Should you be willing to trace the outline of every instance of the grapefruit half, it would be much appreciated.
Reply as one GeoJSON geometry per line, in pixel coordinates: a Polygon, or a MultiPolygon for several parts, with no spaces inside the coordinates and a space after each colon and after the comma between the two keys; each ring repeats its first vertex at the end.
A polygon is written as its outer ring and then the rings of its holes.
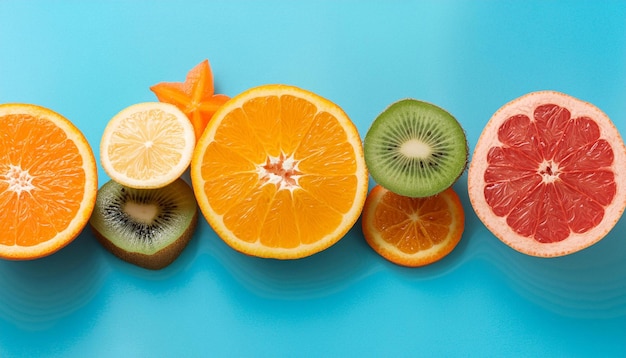
{"type": "Polygon", "coordinates": [[[468,172],[468,188],[470,201],[478,217],[493,234],[506,244],[518,251],[532,256],[553,257],[574,253],[592,245],[606,236],[620,218],[626,206],[626,147],[617,129],[606,114],[593,105],[562,93],[551,91],[541,91],[527,94],[504,105],[490,119],[477,142],[468,172]]]}

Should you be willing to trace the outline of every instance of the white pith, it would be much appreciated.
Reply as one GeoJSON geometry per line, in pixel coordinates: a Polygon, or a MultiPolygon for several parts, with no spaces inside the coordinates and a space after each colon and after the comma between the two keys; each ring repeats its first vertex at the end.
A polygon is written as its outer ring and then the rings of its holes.
{"type": "Polygon", "coordinates": [[[544,160],[538,167],[537,171],[542,177],[543,183],[553,183],[558,179],[559,175],[559,168],[558,164],[552,161],[548,161],[544,160]]]}
{"type": "Polygon", "coordinates": [[[34,178],[28,171],[23,169],[19,166],[13,165],[9,165],[8,171],[2,175],[2,180],[8,184],[8,190],[15,192],[19,196],[24,192],[29,192],[36,188],[32,183],[34,178]]]}
{"type": "Polygon", "coordinates": [[[283,154],[279,157],[268,156],[266,163],[260,164],[257,165],[257,172],[261,181],[266,184],[272,184],[277,186],[278,190],[288,190],[292,191],[300,187],[298,181],[301,175],[298,169],[298,162],[291,156],[286,157],[283,154]]]}

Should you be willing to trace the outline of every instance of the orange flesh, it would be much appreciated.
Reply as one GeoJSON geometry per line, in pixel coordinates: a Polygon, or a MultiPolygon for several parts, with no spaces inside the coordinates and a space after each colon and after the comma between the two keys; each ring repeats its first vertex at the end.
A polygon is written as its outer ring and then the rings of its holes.
{"type": "Polygon", "coordinates": [[[83,163],[77,147],[72,141],[67,139],[65,132],[48,120],[23,114],[1,116],[0,121],[0,133],[10,133],[0,137],[0,223],[0,245],[32,246],[49,240],[65,229],[78,212],[82,199],[86,179],[83,170],[83,163]]]}
{"type": "Polygon", "coordinates": [[[484,176],[485,181],[484,194],[488,204],[496,215],[507,218],[507,224],[520,235],[530,237],[539,242],[556,242],[564,240],[572,233],[584,233],[597,226],[604,216],[604,208],[612,202],[617,190],[614,173],[611,168],[614,157],[610,144],[600,137],[599,127],[593,119],[585,117],[572,118],[568,110],[553,104],[547,104],[536,107],[532,120],[523,114],[509,117],[498,130],[498,138],[503,145],[490,148],[487,159],[488,166],[484,176]]]}
{"type": "Polygon", "coordinates": [[[219,215],[223,215],[223,223],[241,240],[252,243],[257,242],[269,247],[293,248],[303,244],[313,243],[336,230],[351,206],[357,191],[356,160],[354,149],[350,146],[346,133],[334,116],[322,111],[318,112],[316,107],[307,101],[290,95],[260,97],[249,101],[223,118],[212,142],[204,154],[202,172],[205,179],[204,190],[214,211],[219,215]]]}
{"type": "Polygon", "coordinates": [[[445,202],[436,196],[424,198],[411,198],[399,196],[391,192],[387,192],[382,198],[374,214],[375,226],[384,240],[393,245],[406,254],[412,254],[429,248],[446,240],[450,233],[450,226],[452,219],[449,209],[445,202]]]}

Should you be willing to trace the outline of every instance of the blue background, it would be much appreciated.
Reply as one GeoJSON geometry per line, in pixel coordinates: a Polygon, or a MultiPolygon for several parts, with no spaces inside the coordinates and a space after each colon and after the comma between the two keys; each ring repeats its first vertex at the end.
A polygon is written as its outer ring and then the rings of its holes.
{"type": "MultiPolygon", "coordinates": [[[[385,261],[366,245],[358,223],[338,244],[309,258],[285,262],[247,257],[228,248],[202,219],[192,242],[175,263],[160,272],[147,271],[118,260],[101,247],[87,229],[70,246],[47,258],[26,262],[0,261],[0,356],[126,357],[135,356],[508,356],[626,357],[626,218],[622,218],[612,232],[599,244],[564,258],[542,259],[525,256],[505,246],[486,230],[468,204],[465,174],[455,186],[466,208],[466,230],[459,246],[443,260],[422,269],[401,268],[385,261]]],[[[84,132],[96,153],[106,122],[124,107],[139,102],[157,100],[148,87],[162,81],[183,81],[188,70],[208,58],[214,71],[217,91],[233,96],[250,87],[268,83],[286,83],[313,91],[340,105],[354,121],[363,137],[374,117],[390,103],[407,96],[429,101],[449,110],[464,126],[472,150],[488,118],[503,104],[532,90],[558,90],[596,104],[612,118],[623,137],[626,132],[626,1],[236,1],[154,1],[0,1],[0,6],[0,102],[26,102],[46,106],[68,117],[84,132]]],[[[109,179],[99,166],[100,185],[109,179]]]]}

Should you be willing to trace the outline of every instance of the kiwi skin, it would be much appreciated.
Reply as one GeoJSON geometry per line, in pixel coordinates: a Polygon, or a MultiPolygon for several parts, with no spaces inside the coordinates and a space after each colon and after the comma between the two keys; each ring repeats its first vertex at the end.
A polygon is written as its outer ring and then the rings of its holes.
{"type": "Polygon", "coordinates": [[[125,261],[150,270],[159,270],[168,266],[181,254],[183,250],[188,244],[193,236],[198,220],[198,212],[196,211],[189,226],[181,236],[171,244],[151,255],[135,252],[126,251],[113,244],[96,230],[91,226],[92,230],[100,244],[103,246],[117,257],[125,261]]]}
{"type": "MultiPolygon", "coordinates": [[[[112,181],[105,183],[99,192],[95,208],[89,221],[91,230],[99,243],[117,257],[125,261],[143,268],[154,270],[159,270],[169,265],[177,259],[192,238],[198,223],[198,209],[193,196],[191,187],[182,179],[178,179],[169,185],[167,196],[171,198],[180,195],[180,199],[175,199],[183,213],[179,217],[186,227],[183,232],[178,231],[177,236],[170,236],[166,240],[168,244],[157,251],[149,250],[144,253],[135,251],[133,247],[127,245],[123,234],[114,234],[117,229],[109,230],[112,226],[102,223],[107,221],[108,214],[104,214],[110,202],[121,203],[110,193],[128,193],[136,190],[141,192],[167,190],[163,188],[155,189],[132,189],[112,181]],[[107,235],[115,235],[110,240],[107,235]]],[[[149,196],[158,195],[162,197],[163,193],[150,193],[149,196]]],[[[128,234],[135,230],[125,230],[128,234]]],[[[132,199],[133,203],[138,199],[132,199]]],[[[119,199],[124,201],[129,199],[119,199]]]]}

